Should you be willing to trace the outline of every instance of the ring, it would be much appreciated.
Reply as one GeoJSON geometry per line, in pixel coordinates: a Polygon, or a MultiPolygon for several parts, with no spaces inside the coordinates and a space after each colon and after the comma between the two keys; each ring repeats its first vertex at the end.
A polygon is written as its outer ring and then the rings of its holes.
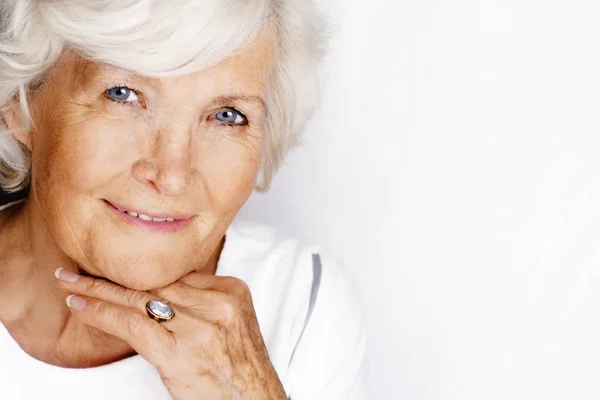
{"type": "Polygon", "coordinates": [[[156,300],[147,301],[146,308],[148,316],[158,322],[164,322],[169,321],[174,318],[175,313],[172,307],[168,305],[166,301],[156,300]]]}

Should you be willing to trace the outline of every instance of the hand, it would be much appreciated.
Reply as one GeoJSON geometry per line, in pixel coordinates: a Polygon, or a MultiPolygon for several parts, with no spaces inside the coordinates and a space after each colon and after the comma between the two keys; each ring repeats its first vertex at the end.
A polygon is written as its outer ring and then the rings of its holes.
{"type": "Polygon", "coordinates": [[[176,400],[199,399],[286,399],[285,391],[270,360],[260,332],[249,289],[243,281],[235,278],[190,273],[167,287],[149,292],[135,291],[105,280],[82,276],[65,269],[60,269],[56,272],[60,289],[78,296],[68,296],[68,302],[74,315],[86,324],[118,337],[127,342],[141,356],[156,367],[172,397],[176,400]],[[175,309],[175,317],[167,322],[158,323],[147,316],[145,306],[148,300],[164,299],[175,309]]]}

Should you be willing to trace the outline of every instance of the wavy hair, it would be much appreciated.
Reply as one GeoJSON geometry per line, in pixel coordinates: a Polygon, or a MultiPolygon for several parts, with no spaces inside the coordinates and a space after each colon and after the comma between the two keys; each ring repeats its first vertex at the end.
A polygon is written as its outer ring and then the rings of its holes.
{"type": "MultiPolygon", "coordinates": [[[[274,70],[270,78],[265,126],[266,142],[261,169],[261,180],[256,190],[267,191],[287,152],[298,144],[317,98],[317,77],[319,64],[328,42],[327,25],[317,5],[311,0],[14,0],[1,0],[0,5],[0,108],[20,107],[28,125],[33,122],[27,104],[65,48],[72,48],[85,58],[130,70],[142,75],[157,77],[179,75],[201,70],[217,63],[244,45],[270,23],[277,29],[279,43],[274,70]]],[[[31,153],[14,138],[0,117],[0,188],[6,191],[16,191],[28,185],[30,179],[31,153]]]]}

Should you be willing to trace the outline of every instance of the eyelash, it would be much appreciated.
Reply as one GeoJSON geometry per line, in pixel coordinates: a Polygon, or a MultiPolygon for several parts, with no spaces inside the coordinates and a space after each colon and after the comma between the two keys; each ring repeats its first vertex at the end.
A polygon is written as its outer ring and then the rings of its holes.
{"type": "Polygon", "coordinates": [[[225,106],[218,111],[211,115],[210,119],[214,119],[218,122],[217,123],[225,127],[229,128],[244,127],[249,125],[249,121],[247,116],[243,113],[235,108],[230,106],[225,106]],[[215,115],[224,111],[231,111],[236,113],[240,115],[244,120],[244,122],[238,124],[232,123],[227,123],[219,121],[214,118],[215,115]]]}
{"type": "MultiPolygon", "coordinates": [[[[237,124],[225,123],[217,120],[218,124],[228,128],[244,127],[249,125],[249,119],[245,114],[238,110],[234,107],[230,106],[225,106],[210,116],[210,119],[216,119],[213,116],[223,111],[232,111],[242,116],[245,121],[243,123],[237,124]]],[[[130,106],[134,105],[135,102],[123,101],[115,99],[108,95],[108,91],[112,89],[119,88],[124,88],[128,89],[132,91],[140,98],[141,96],[139,91],[124,84],[117,84],[109,87],[104,91],[105,97],[109,100],[123,105],[130,106]]]]}
{"type": "Polygon", "coordinates": [[[131,106],[135,104],[135,102],[117,100],[110,96],[108,94],[109,91],[116,88],[124,88],[128,89],[133,92],[140,98],[140,93],[137,89],[132,88],[125,84],[115,84],[117,85],[112,85],[106,88],[103,94],[107,99],[116,103],[128,106],[131,106]]]}

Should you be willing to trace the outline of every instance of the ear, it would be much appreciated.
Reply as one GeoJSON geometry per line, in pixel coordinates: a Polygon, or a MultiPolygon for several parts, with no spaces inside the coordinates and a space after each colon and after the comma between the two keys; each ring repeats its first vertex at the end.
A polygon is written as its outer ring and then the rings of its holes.
{"type": "Polygon", "coordinates": [[[20,106],[14,102],[9,102],[8,104],[0,108],[0,114],[10,134],[18,141],[27,147],[31,151],[32,149],[31,136],[31,131],[20,106]]]}

